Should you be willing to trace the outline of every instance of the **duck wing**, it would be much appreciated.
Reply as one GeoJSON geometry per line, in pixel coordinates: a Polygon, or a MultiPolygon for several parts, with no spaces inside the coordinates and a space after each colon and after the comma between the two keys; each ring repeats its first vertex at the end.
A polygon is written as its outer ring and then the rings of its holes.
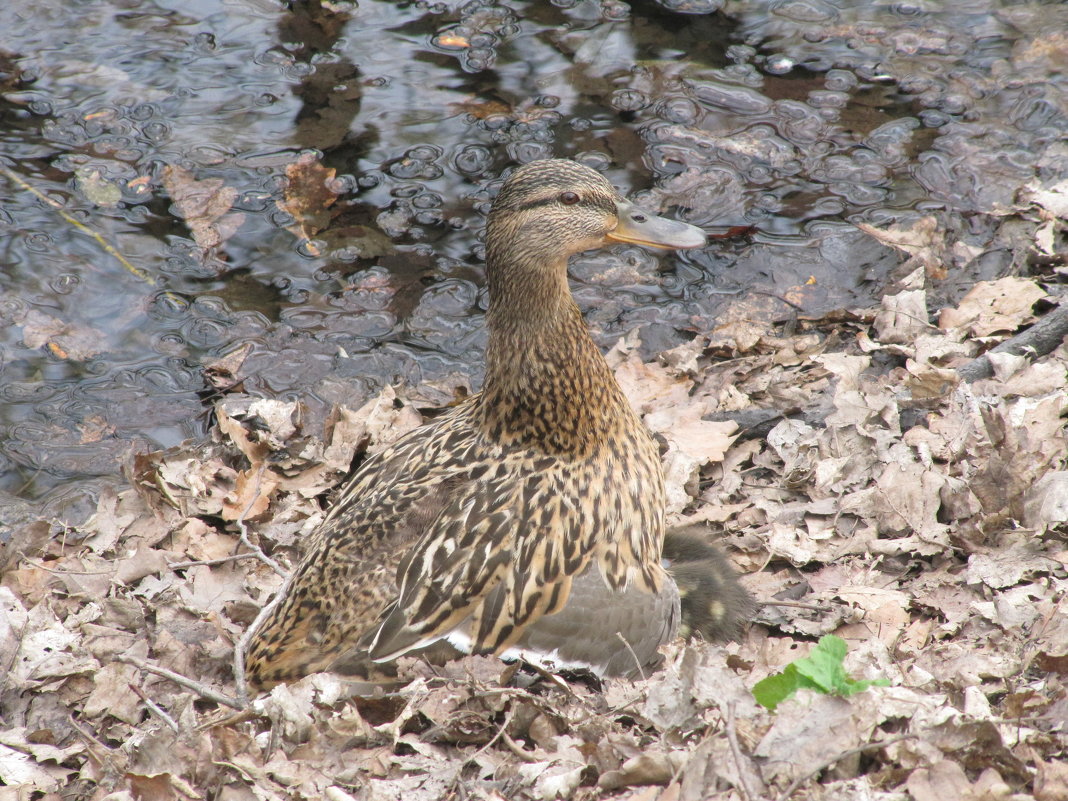
{"type": "Polygon", "coordinates": [[[437,514],[397,567],[397,599],[384,610],[380,623],[364,642],[373,661],[385,662],[445,638],[460,650],[478,653],[500,653],[516,641],[530,623],[563,607],[569,596],[572,578],[585,570],[594,549],[594,532],[582,524],[582,510],[560,486],[562,467],[554,457],[526,456],[512,452],[496,454],[459,475],[453,474],[443,481],[448,497],[437,514]],[[537,462],[537,470],[533,464],[516,465],[516,460],[537,462]]]}
{"type": "Polygon", "coordinates": [[[344,663],[360,674],[374,662],[383,663],[442,640],[474,653],[501,653],[516,641],[531,622],[562,608],[571,590],[571,578],[583,572],[597,551],[597,515],[584,482],[576,483],[572,465],[562,458],[495,445],[480,435],[465,418],[468,408],[461,406],[451,414],[411,433],[363,464],[310,541],[279,602],[253,636],[249,646],[248,676],[255,685],[283,681],[344,663]]]}

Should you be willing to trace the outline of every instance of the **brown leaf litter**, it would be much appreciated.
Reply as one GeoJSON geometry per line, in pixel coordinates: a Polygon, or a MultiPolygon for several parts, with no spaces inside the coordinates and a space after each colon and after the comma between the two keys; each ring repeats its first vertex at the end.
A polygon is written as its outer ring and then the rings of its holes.
{"type": "Polygon", "coordinates": [[[239,705],[233,651],[296,557],[301,539],[323,518],[321,502],[361,454],[376,451],[421,421],[410,398],[450,397],[434,388],[386,389],[358,409],[337,408],[327,419],[314,419],[301,404],[231,395],[218,402],[214,441],[135,457],[128,466],[132,489],[103,496],[87,525],[43,539],[39,527],[19,535],[0,587],[0,709],[0,775],[18,797],[108,799],[615,799],[681,801],[704,799],[1068,799],[1068,605],[1068,441],[1065,437],[1067,347],[1038,358],[998,358],[994,377],[969,384],[955,371],[988,345],[1029,322],[1044,291],[1033,281],[1015,278],[981,284],[929,325],[924,263],[877,309],[800,323],[789,337],[771,326],[723,328],[643,363],[632,338],[618,344],[609,358],[629,398],[662,443],[673,524],[704,523],[727,548],[755,596],[769,602],[742,642],[725,646],[677,642],[665,647],[665,668],[641,681],[564,679],[529,674],[489,657],[467,658],[438,669],[410,659],[400,668],[407,685],[373,690],[324,673],[275,689],[235,717],[211,697],[239,705]],[[847,699],[800,693],[771,715],[753,701],[751,686],[808,651],[817,636],[831,631],[847,640],[849,673],[892,682],[847,699]],[[733,419],[762,408],[777,413],[765,437],[733,419]],[[167,670],[192,680],[193,691],[164,676],[167,670]]]}

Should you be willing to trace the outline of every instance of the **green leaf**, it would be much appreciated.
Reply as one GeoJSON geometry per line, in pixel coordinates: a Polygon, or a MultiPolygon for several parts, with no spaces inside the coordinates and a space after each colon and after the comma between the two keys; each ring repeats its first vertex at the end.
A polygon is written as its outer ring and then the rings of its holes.
{"type": "Polygon", "coordinates": [[[788,665],[782,672],[768,676],[757,683],[752,690],[754,697],[760,704],[770,711],[774,711],[778,704],[792,696],[798,688],[797,680],[798,674],[793,665],[788,665]]]}
{"type": "Polygon", "coordinates": [[[833,635],[825,635],[809,655],[795,660],[781,672],[767,677],[756,684],[753,689],[754,699],[771,712],[783,701],[794,695],[798,689],[809,689],[824,694],[849,697],[872,686],[889,686],[890,682],[886,679],[868,680],[854,680],[844,671],[843,662],[847,652],[846,643],[840,638],[833,635]]]}
{"type": "Polygon", "coordinates": [[[808,656],[796,660],[793,664],[800,673],[808,678],[825,694],[837,694],[849,679],[842,665],[848,648],[841,638],[831,635],[826,635],[820,639],[817,645],[808,656]]]}

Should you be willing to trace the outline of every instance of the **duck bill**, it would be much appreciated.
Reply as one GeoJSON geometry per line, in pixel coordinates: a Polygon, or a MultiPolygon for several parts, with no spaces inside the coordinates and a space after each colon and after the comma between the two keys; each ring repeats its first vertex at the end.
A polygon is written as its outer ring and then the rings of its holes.
{"type": "Polygon", "coordinates": [[[703,247],[707,244],[707,238],[703,231],[695,226],[653,215],[626,201],[617,201],[618,224],[614,230],[607,234],[607,239],[658,248],[687,249],[703,247]]]}

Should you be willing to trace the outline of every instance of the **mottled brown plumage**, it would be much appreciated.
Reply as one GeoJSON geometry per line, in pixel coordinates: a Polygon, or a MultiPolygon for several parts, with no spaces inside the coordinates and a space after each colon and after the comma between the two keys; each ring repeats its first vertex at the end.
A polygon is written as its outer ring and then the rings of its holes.
{"type": "Polygon", "coordinates": [[[247,661],[250,682],[262,686],[329,669],[368,675],[397,657],[448,643],[462,651],[516,655],[557,665],[584,665],[606,673],[630,673],[655,661],[657,645],[675,634],[679,611],[678,591],[661,564],[665,498],[658,448],[626,400],[570,295],[566,273],[568,256],[614,239],[662,246],[695,247],[705,242],[698,229],[642,213],[619,196],[601,175],[572,161],[548,160],[519,167],[505,183],[493,206],[487,227],[488,340],[484,391],[364,462],[310,542],[277,607],[252,638],[247,661]]]}

